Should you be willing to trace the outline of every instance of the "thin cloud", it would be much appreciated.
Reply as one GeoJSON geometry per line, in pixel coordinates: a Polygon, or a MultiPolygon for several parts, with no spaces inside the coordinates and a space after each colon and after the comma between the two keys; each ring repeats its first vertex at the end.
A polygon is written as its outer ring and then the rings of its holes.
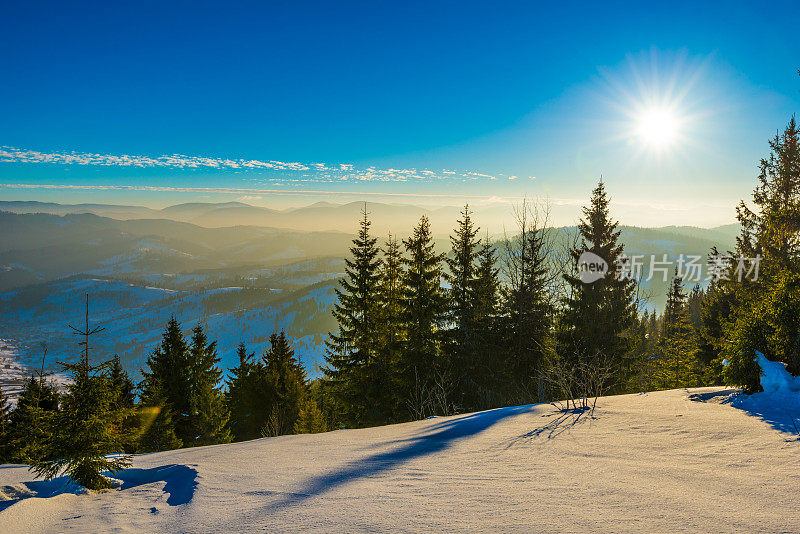
{"type": "Polygon", "coordinates": [[[462,182],[478,180],[495,180],[496,176],[469,170],[464,171],[419,169],[378,168],[374,166],[359,168],[347,163],[328,164],[319,162],[309,163],[270,160],[236,159],[175,154],[154,157],[125,154],[121,155],[69,152],[43,152],[0,145],[0,163],[66,165],[93,166],[105,167],[160,168],[181,170],[208,169],[237,172],[248,171],[267,175],[280,173],[281,183],[403,182],[462,182]]]}
{"type": "MultiPolygon", "coordinates": [[[[350,196],[390,197],[457,199],[473,199],[478,200],[495,199],[501,197],[482,195],[438,194],[386,192],[344,191],[324,190],[301,190],[254,188],[191,187],[158,186],[106,184],[36,184],[14,183],[0,183],[0,189],[21,189],[70,190],[134,191],[218,194],[231,194],[257,196],[262,195],[327,195],[350,196]]],[[[525,197],[508,196],[503,198],[508,201],[521,200],[525,197]]]]}

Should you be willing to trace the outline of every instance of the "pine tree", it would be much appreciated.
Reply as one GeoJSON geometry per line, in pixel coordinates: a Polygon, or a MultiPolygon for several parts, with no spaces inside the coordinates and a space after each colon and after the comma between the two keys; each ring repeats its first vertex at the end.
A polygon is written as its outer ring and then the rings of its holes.
{"type": "Polygon", "coordinates": [[[531,213],[528,204],[524,203],[518,215],[519,235],[506,241],[505,271],[508,283],[502,290],[503,315],[500,326],[504,349],[502,366],[497,375],[504,381],[500,389],[504,397],[502,402],[516,404],[537,401],[540,393],[539,377],[551,350],[551,319],[553,311],[547,286],[548,270],[546,264],[546,229],[535,213],[531,213]]]}
{"type": "Polygon", "coordinates": [[[85,359],[77,364],[63,364],[64,369],[72,372],[72,383],[67,386],[68,390],[52,427],[52,434],[45,444],[44,459],[34,461],[31,468],[37,475],[50,479],[64,473],[73,480],[89,489],[100,489],[110,487],[110,482],[102,473],[107,472],[115,473],[130,465],[130,457],[125,455],[108,457],[109,454],[121,452],[124,445],[119,429],[120,416],[113,406],[114,393],[109,380],[102,372],[107,366],[93,366],[85,359]]]}
{"type": "Polygon", "coordinates": [[[476,364],[476,348],[478,332],[476,327],[477,267],[479,241],[476,237],[479,229],[473,223],[468,204],[461,213],[454,235],[450,236],[451,244],[451,254],[445,258],[449,271],[444,278],[451,284],[447,294],[447,313],[446,318],[449,325],[447,347],[456,377],[456,385],[459,390],[458,402],[463,406],[473,406],[477,385],[474,381],[476,364]]]}
{"type": "Polygon", "coordinates": [[[327,346],[326,365],[323,369],[326,379],[332,383],[333,390],[347,411],[342,417],[351,425],[363,425],[375,403],[368,393],[372,385],[369,370],[374,362],[378,346],[378,316],[377,304],[379,300],[378,288],[380,261],[377,239],[370,235],[370,223],[365,206],[359,232],[350,249],[352,258],[345,259],[345,275],[336,291],[337,300],[332,313],[338,324],[338,331],[329,335],[327,346]]]}
{"type": "Polygon", "coordinates": [[[614,270],[623,260],[623,246],[619,241],[618,223],[611,219],[604,183],[600,181],[592,194],[590,206],[583,208],[584,217],[578,227],[582,242],[570,251],[575,272],[563,276],[569,287],[569,294],[564,298],[558,324],[557,339],[557,350],[560,358],[565,359],[572,368],[595,369],[599,367],[609,367],[613,373],[611,387],[625,383],[630,375],[631,367],[629,359],[630,341],[627,336],[635,316],[635,283],[632,279],[615,276],[614,270]],[[603,259],[609,265],[609,274],[593,283],[583,283],[577,275],[579,257],[585,251],[592,252],[603,259]]]}
{"type": "Polygon", "coordinates": [[[496,252],[487,235],[478,252],[474,289],[474,351],[471,372],[471,380],[475,387],[471,400],[466,401],[476,410],[486,409],[496,406],[498,402],[495,392],[496,388],[493,379],[497,374],[496,358],[498,347],[496,332],[500,284],[496,252]]]}
{"type": "Polygon", "coordinates": [[[50,436],[45,440],[42,455],[32,463],[30,469],[49,480],[64,473],[73,480],[89,489],[102,489],[110,486],[110,480],[102,473],[109,472],[113,474],[127,467],[132,459],[127,455],[108,456],[123,449],[123,439],[120,429],[123,414],[114,405],[117,395],[107,374],[111,361],[92,366],[89,360],[89,337],[103,329],[97,327],[89,328],[88,294],[86,300],[86,322],[83,330],[72,327],[74,331],[82,337],[83,355],[80,361],[74,364],[62,363],[63,369],[71,372],[72,378],[60,409],[53,419],[50,436]]]}
{"type": "Polygon", "coordinates": [[[688,300],[682,289],[682,279],[678,276],[677,270],[669,289],[660,339],[660,358],[657,364],[655,379],[655,385],[661,389],[698,386],[699,378],[699,367],[696,360],[697,347],[694,329],[691,325],[688,307],[688,300]]]}
{"type": "Polygon", "coordinates": [[[272,401],[269,415],[262,431],[263,436],[275,436],[292,433],[299,416],[301,404],[305,400],[307,389],[305,378],[305,371],[295,358],[293,350],[283,330],[280,334],[271,334],[270,339],[270,349],[264,356],[264,366],[266,379],[274,395],[272,401]]]}
{"type": "Polygon", "coordinates": [[[119,419],[118,428],[123,444],[123,450],[128,453],[136,452],[138,436],[140,429],[140,420],[136,413],[134,383],[122,365],[119,356],[115,355],[111,361],[108,375],[110,391],[112,396],[111,407],[119,419]]]}
{"type": "Polygon", "coordinates": [[[297,420],[294,427],[295,434],[318,433],[324,432],[327,430],[324,416],[317,404],[313,399],[307,396],[301,404],[297,420]]]}
{"type": "Polygon", "coordinates": [[[46,440],[50,437],[53,418],[59,409],[60,395],[56,386],[45,379],[44,375],[30,376],[11,414],[9,429],[9,438],[11,461],[29,464],[38,459],[44,458],[43,448],[46,440]]]}
{"type": "Polygon", "coordinates": [[[223,372],[217,366],[220,360],[216,350],[216,341],[209,342],[202,325],[199,324],[193,328],[190,347],[191,371],[190,387],[191,395],[190,400],[191,425],[193,437],[189,439],[183,438],[184,445],[188,446],[227,443],[231,442],[231,436],[227,426],[229,415],[224,400],[223,392],[219,386],[223,372]]]}
{"type": "Polygon", "coordinates": [[[403,275],[403,322],[406,327],[406,335],[399,372],[402,376],[404,391],[409,392],[432,388],[437,381],[442,383],[442,376],[450,371],[446,366],[441,354],[442,327],[445,319],[446,303],[441,283],[441,255],[436,253],[429,221],[426,216],[422,216],[411,237],[403,241],[407,255],[403,261],[405,268],[403,275]]]}
{"type": "Polygon", "coordinates": [[[137,445],[137,452],[156,452],[177,449],[183,447],[183,442],[176,436],[173,411],[169,406],[165,398],[155,395],[148,397],[148,405],[139,406],[137,413],[138,427],[141,429],[137,445]]]}
{"type": "Polygon", "coordinates": [[[0,463],[9,463],[11,456],[11,447],[10,418],[12,409],[7,395],[0,386],[0,463]]]}
{"type": "MultiPolygon", "coordinates": [[[[796,320],[800,290],[800,131],[793,116],[784,130],[770,141],[770,155],[761,160],[758,184],[753,193],[752,210],[743,202],[737,207],[737,217],[742,226],[742,232],[737,241],[737,254],[745,258],[761,257],[757,281],[745,276],[740,282],[737,277],[720,281],[720,290],[714,311],[721,318],[722,332],[712,343],[719,352],[718,361],[724,361],[728,364],[721,372],[727,384],[743,387],[746,392],[759,391],[761,370],[755,361],[755,351],[761,351],[767,358],[785,363],[789,372],[797,376],[800,372],[800,323],[796,320]],[[730,315],[724,314],[726,306],[730,306],[730,315]]],[[[754,269],[755,262],[744,260],[743,267],[754,269]]]]}
{"type": "Polygon", "coordinates": [[[397,240],[390,235],[384,246],[378,286],[379,305],[377,317],[378,329],[378,347],[375,363],[368,373],[373,379],[371,399],[374,398],[374,408],[368,414],[367,419],[376,424],[383,424],[399,420],[401,413],[398,409],[400,394],[398,371],[405,334],[405,328],[403,322],[403,271],[402,258],[397,240]]]}
{"type": "Polygon", "coordinates": [[[237,349],[239,365],[231,369],[226,396],[226,403],[230,413],[229,426],[235,441],[254,439],[260,436],[260,430],[264,423],[258,412],[258,395],[260,367],[254,360],[254,353],[248,353],[244,343],[240,343],[237,349]]]}
{"type": "Polygon", "coordinates": [[[172,434],[184,447],[193,442],[194,435],[192,425],[192,390],[191,383],[192,373],[189,350],[178,322],[173,316],[165,327],[160,344],[147,360],[147,369],[143,370],[142,395],[141,403],[143,407],[158,408],[150,411],[156,418],[149,424],[150,431],[144,433],[142,446],[146,450],[159,450],[154,447],[164,443],[177,443],[172,434]],[[166,419],[172,419],[172,424],[168,425],[166,419]]]}

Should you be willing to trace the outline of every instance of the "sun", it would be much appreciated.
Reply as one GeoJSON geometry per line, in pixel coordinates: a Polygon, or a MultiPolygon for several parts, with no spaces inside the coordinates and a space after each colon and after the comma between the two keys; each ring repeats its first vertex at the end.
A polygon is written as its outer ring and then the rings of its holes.
{"type": "Polygon", "coordinates": [[[679,121],[675,114],[666,108],[649,108],[642,111],[637,121],[636,133],[646,144],[655,149],[662,149],[667,147],[675,141],[679,133],[679,121]]]}

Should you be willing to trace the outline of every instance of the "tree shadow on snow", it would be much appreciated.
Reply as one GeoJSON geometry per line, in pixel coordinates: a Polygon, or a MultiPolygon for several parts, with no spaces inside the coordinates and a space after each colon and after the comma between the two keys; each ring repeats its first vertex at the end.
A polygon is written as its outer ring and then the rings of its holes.
{"type": "Polygon", "coordinates": [[[283,499],[268,506],[268,509],[280,508],[298,503],[308,498],[319,495],[354,480],[371,477],[410,460],[442,451],[448,448],[457,440],[476,435],[505,419],[530,410],[530,405],[484,411],[446,420],[426,427],[421,435],[411,438],[386,442],[380,446],[399,444],[399,447],[387,452],[377,453],[347,464],[343,467],[324,475],[310,478],[299,492],[289,494],[283,493],[283,499]]]}
{"type": "MultiPolygon", "coordinates": [[[[169,494],[166,503],[171,506],[175,506],[188,503],[193,497],[197,484],[197,470],[184,465],[172,464],[150,469],[127,469],[118,473],[112,477],[121,481],[120,491],[150,483],[162,481],[166,483],[163,491],[169,494]]],[[[33,497],[38,498],[48,498],[63,494],[84,494],[87,490],[64,475],[50,480],[38,480],[25,482],[17,486],[8,486],[0,488],[0,492],[11,498],[0,501],[0,512],[22,500],[33,497]]]]}
{"type": "Polygon", "coordinates": [[[117,474],[115,478],[122,480],[121,491],[131,488],[155,482],[165,481],[163,491],[169,494],[166,503],[171,506],[176,506],[188,503],[192,500],[197,486],[197,470],[185,465],[171,464],[164,466],[148,469],[127,469],[117,474]]]}
{"type": "Polygon", "coordinates": [[[775,429],[782,432],[793,434],[800,434],[800,398],[796,395],[784,395],[764,392],[747,395],[735,390],[728,390],[692,394],[688,397],[693,401],[726,404],[738,409],[767,423],[775,429]]]}
{"type": "Polygon", "coordinates": [[[519,443],[535,439],[541,437],[552,439],[569,430],[580,422],[590,419],[594,419],[590,408],[578,408],[576,409],[564,409],[558,410],[552,413],[543,414],[542,417],[552,417],[552,419],[544,425],[536,428],[516,438],[509,440],[506,449],[510,448],[519,443]]]}

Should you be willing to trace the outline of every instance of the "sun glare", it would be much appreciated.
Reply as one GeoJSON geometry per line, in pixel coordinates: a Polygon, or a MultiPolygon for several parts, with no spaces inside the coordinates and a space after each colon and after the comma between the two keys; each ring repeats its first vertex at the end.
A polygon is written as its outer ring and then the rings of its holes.
{"type": "Polygon", "coordinates": [[[651,147],[659,149],[669,146],[675,139],[678,133],[678,121],[674,114],[666,109],[653,108],[645,110],[639,118],[638,123],[637,132],[641,139],[651,147]]]}

